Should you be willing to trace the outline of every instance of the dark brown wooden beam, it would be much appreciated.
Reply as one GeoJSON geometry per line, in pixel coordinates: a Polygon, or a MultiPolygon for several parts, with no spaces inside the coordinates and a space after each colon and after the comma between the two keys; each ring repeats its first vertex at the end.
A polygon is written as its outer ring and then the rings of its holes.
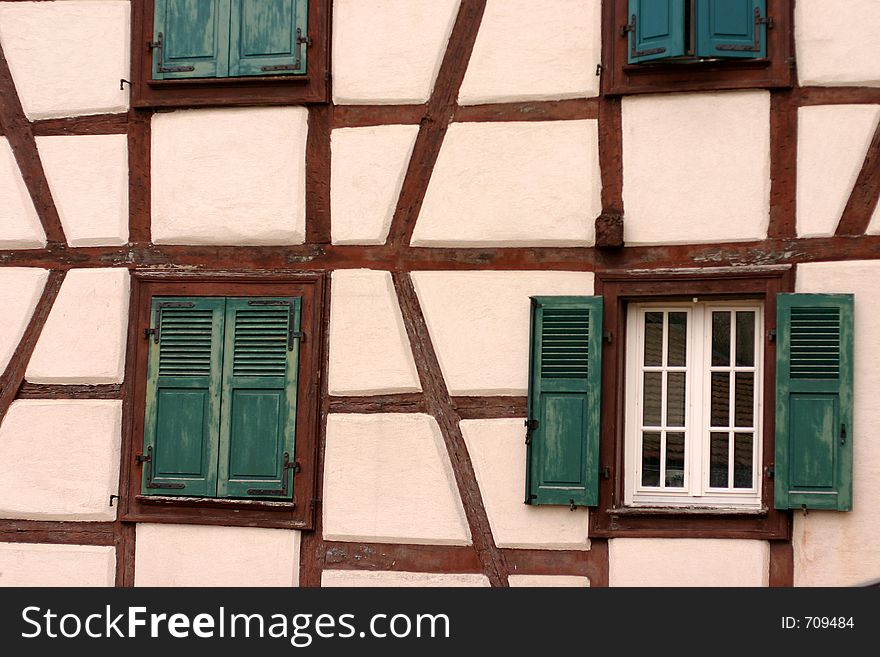
{"type": "Polygon", "coordinates": [[[49,243],[66,243],[64,232],[41,162],[31,125],[24,113],[7,60],[0,44],[0,129],[9,143],[49,243]]]}
{"type": "Polygon", "coordinates": [[[457,396],[452,398],[455,409],[462,419],[522,418],[527,416],[527,398],[523,396],[457,396]]]}
{"type": "Polygon", "coordinates": [[[427,410],[437,421],[447,449],[461,500],[471,533],[474,548],[481,564],[482,570],[494,587],[508,587],[508,569],[503,554],[496,545],[475,473],[459,424],[460,420],[448,391],[411,278],[407,273],[394,272],[392,276],[407,333],[427,405],[427,410]]]}
{"type": "Polygon", "coordinates": [[[794,587],[794,567],[793,546],[791,540],[786,541],[770,541],[769,587],[794,587]]]}
{"type": "Polygon", "coordinates": [[[423,393],[403,393],[395,394],[368,396],[330,396],[329,401],[329,412],[334,413],[426,413],[425,399],[423,393]]]}
{"type": "Polygon", "coordinates": [[[136,243],[149,243],[151,239],[151,125],[152,115],[151,111],[131,109],[128,126],[129,203],[129,241],[136,243]]]}
{"type": "Polygon", "coordinates": [[[351,543],[336,541],[326,541],[325,546],[325,565],[327,569],[354,570],[375,570],[438,573],[480,573],[482,566],[473,547],[465,546],[394,544],[366,543],[351,543]]]}
{"type": "Polygon", "coordinates": [[[120,587],[133,587],[135,576],[136,532],[136,527],[135,523],[117,521],[114,525],[114,544],[116,548],[116,567],[115,586],[120,587]]]}
{"type": "Polygon", "coordinates": [[[306,152],[306,242],[314,244],[325,244],[331,242],[330,194],[331,168],[331,125],[333,118],[333,107],[329,105],[315,105],[308,108],[308,134],[306,152]]]}
{"type": "Polygon", "coordinates": [[[392,220],[387,243],[396,246],[408,245],[424,200],[430,178],[451,120],[455,111],[458,93],[470,58],[485,8],[487,0],[462,0],[431,96],[428,102],[425,116],[422,120],[392,220]]]}
{"type": "Polygon", "coordinates": [[[9,543],[37,543],[111,546],[115,544],[114,522],[108,522],[37,521],[33,520],[8,520],[0,520],[0,542],[9,543]]]}
{"type": "Polygon", "coordinates": [[[21,386],[17,395],[17,399],[90,399],[119,400],[123,398],[122,384],[84,385],[57,385],[35,384],[24,382],[21,386]]]}
{"type": "Polygon", "coordinates": [[[128,126],[128,114],[106,114],[37,120],[32,123],[33,135],[38,136],[89,135],[101,135],[126,134],[128,126]]]}
{"type": "Polygon", "coordinates": [[[768,230],[768,238],[796,238],[796,198],[798,119],[798,111],[790,90],[776,90],[771,93],[770,138],[771,177],[770,214],[768,230]]]}
{"type": "Polygon", "coordinates": [[[228,247],[137,244],[124,246],[71,248],[62,244],[42,249],[0,250],[0,266],[57,268],[90,267],[167,268],[196,271],[248,270],[252,272],[329,270],[341,268],[365,268],[406,271],[419,270],[450,270],[597,271],[607,269],[647,269],[769,265],[807,262],[856,260],[880,258],[880,235],[774,239],[745,242],[627,247],[610,251],[583,247],[463,248],[396,248],[384,246],[353,246],[307,245],[284,247],[228,247]]]}
{"type": "Polygon", "coordinates": [[[510,103],[496,103],[467,106],[459,106],[455,111],[453,120],[457,122],[529,121],[573,120],[580,119],[597,119],[599,112],[599,98],[580,98],[575,99],[548,101],[529,101],[510,103]]]}
{"type": "Polygon", "coordinates": [[[419,124],[424,117],[427,107],[425,103],[415,105],[334,105],[332,125],[333,128],[378,126],[382,125],[419,124]]]}
{"type": "Polygon", "coordinates": [[[26,369],[39,337],[66,275],[65,271],[54,270],[49,273],[48,279],[26,329],[5,371],[0,376],[0,424],[5,416],[23,383],[26,369]]]}
{"type": "Polygon", "coordinates": [[[864,234],[880,199],[880,125],[878,125],[865,157],[863,165],[836,229],[836,236],[859,236],[864,234]]]}
{"type": "Polygon", "coordinates": [[[801,106],[839,104],[880,104],[880,88],[874,87],[801,87],[796,90],[797,104],[801,106]]]}

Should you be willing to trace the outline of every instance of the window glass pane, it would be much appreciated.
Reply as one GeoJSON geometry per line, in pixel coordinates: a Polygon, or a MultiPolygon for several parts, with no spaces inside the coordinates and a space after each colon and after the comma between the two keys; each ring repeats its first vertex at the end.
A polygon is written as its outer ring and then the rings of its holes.
{"type": "Polygon", "coordinates": [[[661,436],[659,432],[643,432],[642,461],[642,486],[660,486],[660,452],[661,436]]]}
{"type": "Polygon", "coordinates": [[[730,372],[713,372],[711,375],[711,427],[725,427],[729,426],[729,401],[730,372]]]}
{"type": "Polygon", "coordinates": [[[755,315],[754,311],[740,311],[736,313],[736,366],[754,366],[755,331],[755,315]]]}
{"type": "Polygon", "coordinates": [[[728,488],[729,441],[729,437],[727,433],[713,433],[710,434],[710,487],[719,488],[728,488]]]}
{"type": "Polygon", "coordinates": [[[643,410],[643,425],[652,427],[661,425],[662,383],[663,372],[644,372],[644,379],[643,410]]]}
{"type": "Polygon", "coordinates": [[[685,426],[685,396],[686,372],[667,372],[667,405],[666,426],[673,427],[681,427],[685,426]]]}
{"type": "Polygon", "coordinates": [[[730,343],[731,313],[727,311],[717,311],[712,313],[712,366],[728,366],[730,363],[730,343]]]}
{"type": "Polygon", "coordinates": [[[667,357],[667,365],[672,366],[685,366],[686,362],[687,322],[687,314],[683,312],[670,312],[668,315],[668,334],[667,357]]]}
{"type": "Polygon", "coordinates": [[[737,372],[735,375],[735,427],[753,427],[754,379],[754,374],[750,372],[737,372]]]}
{"type": "Polygon", "coordinates": [[[666,487],[675,487],[679,488],[684,487],[685,438],[684,432],[667,432],[666,437],[666,460],[665,483],[666,487]]]}
{"type": "Polygon", "coordinates": [[[644,366],[662,366],[663,320],[664,312],[647,312],[645,315],[645,329],[644,362],[644,366]]]}
{"type": "Polygon", "coordinates": [[[734,488],[751,488],[753,484],[753,434],[736,434],[734,446],[734,488]]]}

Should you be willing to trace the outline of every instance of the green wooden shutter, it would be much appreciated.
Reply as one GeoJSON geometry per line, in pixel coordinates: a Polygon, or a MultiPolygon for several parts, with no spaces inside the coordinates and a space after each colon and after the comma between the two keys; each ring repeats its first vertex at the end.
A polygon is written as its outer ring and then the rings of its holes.
{"type": "Polygon", "coordinates": [[[226,331],[223,379],[223,405],[221,413],[218,497],[262,497],[292,499],[292,475],[294,450],[300,311],[301,298],[228,298],[226,308],[226,331]]]}
{"type": "Polygon", "coordinates": [[[228,73],[230,0],[155,0],[154,28],[152,49],[153,57],[153,79],[161,79],[226,77],[228,73]]]}
{"type": "Polygon", "coordinates": [[[532,306],[529,400],[526,503],[589,506],[598,504],[598,460],[600,417],[602,311],[602,297],[533,297],[532,306]]]}
{"type": "Polygon", "coordinates": [[[230,39],[230,76],[253,76],[302,74],[306,73],[307,39],[307,0],[232,0],[230,39]]]}
{"type": "Polygon", "coordinates": [[[700,57],[747,58],[759,58],[766,57],[766,0],[697,0],[695,22],[695,54],[700,57]]]}
{"type": "Polygon", "coordinates": [[[778,342],[777,348],[775,507],[783,509],[800,508],[848,510],[852,509],[853,372],[853,295],[781,294],[778,298],[777,324],[778,342]]]}
{"type": "Polygon", "coordinates": [[[629,48],[628,63],[638,63],[681,56],[685,55],[685,0],[629,0],[629,23],[627,29],[629,48]]]}
{"type": "Polygon", "coordinates": [[[149,354],[144,443],[144,456],[147,460],[142,465],[142,493],[149,495],[213,496],[216,490],[218,433],[220,406],[224,308],[224,300],[215,298],[154,298],[151,309],[153,334],[149,354]]]}

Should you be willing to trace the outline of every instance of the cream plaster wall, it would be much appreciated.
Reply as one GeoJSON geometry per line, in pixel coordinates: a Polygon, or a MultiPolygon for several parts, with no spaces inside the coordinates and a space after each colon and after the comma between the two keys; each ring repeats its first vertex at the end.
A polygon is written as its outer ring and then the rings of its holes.
{"type": "Polygon", "coordinates": [[[880,120],[880,105],[832,105],[802,107],[798,111],[797,233],[801,237],[829,236],[833,235],[863,165],[866,153],[880,120]]]}
{"type": "Polygon", "coordinates": [[[496,544],[502,548],[588,549],[588,511],[582,507],[572,512],[568,507],[524,505],[526,455],[524,417],[510,419],[466,420],[461,422],[461,427],[474,467],[496,544]]]}
{"type": "Polygon", "coordinates": [[[667,539],[620,538],[609,540],[609,586],[730,587],[758,587],[769,586],[769,544],[765,541],[730,539],[667,539]]]}
{"type": "Polygon", "coordinates": [[[152,237],[156,244],[280,245],[303,243],[305,234],[305,151],[307,135],[307,109],[303,107],[265,107],[186,110],[154,114],[152,121],[152,237]]]}
{"type": "Polygon", "coordinates": [[[421,390],[418,376],[400,311],[390,272],[362,270],[335,270],[332,275],[330,332],[329,393],[335,395],[346,395],[411,392],[421,390]]]}
{"type": "Polygon", "coordinates": [[[336,104],[394,104],[423,103],[429,99],[458,10],[459,0],[333,0],[333,97],[336,104]]]}
{"type": "Polygon", "coordinates": [[[217,586],[243,587],[289,587],[298,586],[299,574],[300,532],[291,530],[242,527],[231,527],[140,523],[136,531],[135,586],[177,587],[182,586],[212,587],[217,586]]]}
{"type": "Polygon", "coordinates": [[[594,274],[587,272],[510,272],[502,271],[466,272],[424,271],[411,274],[449,392],[453,395],[523,395],[527,393],[528,377],[530,306],[529,297],[535,295],[592,295],[594,288],[594,274]]]}
{"type": "Polygon", "coordinates": [[[130,1],[97,0],[92,1],[36,2],[0,2],[0,38],[25,114],[31,119],[104,113],[123,112],[128,109],[128,87],[120,89],[120,78],[130,78],[129,54],[130,50],[130,1]]]}
{"type": "Polygon", "coordinates": [[[39,300],[48,278],[48,271],[43,269],[29,268],[3,267],[0,271],[0,329],[0,375],[4,372],[22,337],[39,300]]]}
{"type": "Polygon", "coordinates": [[[594,242],[594,220],[601,210],[601,183],[598,158],[598,129],[596,120],[572,121],[475,123],[454,123],[449,127],[428,187],[412,239],[414,246],[467,246],[588,245],[594,242]]]}
{"type": "Polygon", "coordinates": [[[68,272],[34,350],[26,371],[26,379],[33,383],[56,384],[98,384],[121,383],[123,379],[129,302],[129,271],[123,268],[97,269],[73,269],[68,272]]]}
{"type": "Polygon", "coordinates": [[[854,393],[853,448],[853,508],[852,512],[810,511],[805,515],[795,512],[793,533],[795,582],[796,586],[846,586],[880,578],[880,525],[877,521],[876,507],[880,502],[880,446],[876,439],[876,427],[880,421],[880,375],[876,366],[880,359],[880,327],[877,322],[877,309],[880,305],[880,292],[877,282],[880,277],[880,261],[853,261],[846,262],[798,264],[796,292],[821,293],[855,293],[854,393]]]}
{"type": "Polygon", "coordinates": [[[532,575],[517,575],[511,574],[509,577],[509,587],[589,587],[590,583],[588,577],[574,576],[532,575]]]}
{"type": "Polygon", "coordinates": [[[482,574],[440,574],[409,572],[383,571],[329,570],[324,570],[322,574],[322,587],[387,587],[398,588],[421,587],[489,587],[489,580],[482,574]]]}
{"type": "Polygon", "coordinates": [[[383,244],[386,239],[419,128],[416,124],[335,129],[331,134],[331,194],[332,240],[333,244],[383,244]]]}
{"type": "Polygon", "coordinates": [[[622,103],[623,152],[623,197],[625,209],[625,241],[630,245],[660,243],[668,244],[756,240],[766,237],[769,215],[770,169],[769,142],[769,93],[762,91],[739,91],[735,92],[626,96],[622,103]]]}
{"type": "Polygon", "coordinates": [[[540,100],[592,96],[599,95],[599,77],[595,74],[601,55],[601,0],[556,0],[552,2],[535,3],[531,0],[488,0],[468,67],[459,95],[459,102],[466,105],[489,102],[508,102],[533,99],[540,100]]]}
{"type": "Polygon", "coordinates": [[[115,520],[117,505],[110,507],[110,495],[118,494],[122,402],[115,400],[18,400],[12,404],[0,428],[0,517],[42,520],[96,521],[115,520]]]}
{"type": "Polygon", "coordinates": [[[880,61],[872,47],[876,45],[877,31],[880,26],[880,3],[873,0],[798,0],[795,4],[795,30],[797,65],[801,85],[821,85],[838,86],[853,85],[880,86],[880,61]]]}
{"type": "Polygon", "coordinates": [[[422,414],[332,414],[328,417],[324,473],[323,502],[323,536],[329,540],[431,544],[470,544],[470,534],[440,430],[433,418],[422,414]]]}
{"type": "Polygon", "coordinates": [[[10,543],[0,543],[0,587],[104,587],[113,586],[115,582],[115,548],[107,546],[62,545],[10,543]]]}
{"type": "Polygon", "coordinates": [[[16,249],[39,248],[46,246],[46,237],[13,153],[7,139],[0,136],[0,249],[16,249]]]}
{"type": "Polygon", "coordinates": [[[37,137],[36,141],[42,163],[60,218],[68,244],[75,247],[125,244],[128,240],[128,168],[127,135],[52,136],[37,137]]]}

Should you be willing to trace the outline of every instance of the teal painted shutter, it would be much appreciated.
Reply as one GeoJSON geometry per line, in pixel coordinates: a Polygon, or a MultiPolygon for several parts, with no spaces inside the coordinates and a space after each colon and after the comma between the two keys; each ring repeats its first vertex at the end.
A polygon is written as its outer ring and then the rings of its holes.
{"type": "Polygon", "coordinates": [[[853,376],[853,295],[782,294],[778,296],[777,325],[778,341],[777,350],[775,508],[799,508],[849,510],[852,506],[853,376]]]}
{"type": "Polygon", "coordinates": [[[526,503],[531,504],[552,504],[589,506],[598,504],[598,455],[600,420],[602,297],[533,297],[532,304],[528,436],[526,503]]]}
{"type": "Polygon", "coordinates": [[[219,424],[224,310],[224,300],[215,298],[154,298],[151,309],[152,327],[159,332],[150,337],[144,443],[144,455],[148,460],[142,464],[142,493],[149,495],[214,496],[216,489],[218,428],[219,424]]]}
{"type": "Polygon", "coordinates": [[[223,405],[221,413],[218,497],[262,497],[291,499],[296,410],[296,388],[298,361],[300,310],[301,298],[227,298],[223,382],[223,405]]]}
{"type": "Polygon", "coordinates": [[[766,11],[766,0],[696,0],[695,32],[696,40],[695,54],[700,57],[745,58],[759,58],[766,57],[766,11]]]}
{"type": "Polygon", "coordinates": [[[289,74],[305,74],[307,50],[307,0],[232,0],[232,12],[230,36],[230,76],[255,76],[289,74]]]}
{"type": "Polygon", "coordinates": [[[228,73],[229,23],[229,0],[155,0],[153,47],[153,79],[162,79],[226,77],[228,73]]]}
{"type": "Polygon", "coordinates": [[[629,0],[629,25],[627,31],[629,42],[628,63],[638,63],[681,56],[685,55],[685,0],[629,0]]]}

